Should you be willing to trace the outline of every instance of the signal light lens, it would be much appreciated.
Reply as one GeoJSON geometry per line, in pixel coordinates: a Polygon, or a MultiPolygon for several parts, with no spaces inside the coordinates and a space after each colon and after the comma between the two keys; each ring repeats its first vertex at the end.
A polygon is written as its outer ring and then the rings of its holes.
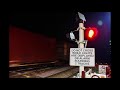
{"type": "Polygon", "coordinates": [[[90,30],[88,34],[89,37],[92,38],[94,34],[94,31],[92,30],[90,30]]]}
{"type": "Polygon", "coordinates": [[[85,37],[87,40],[91,40],[95,39],[96,35],[97,37],[98,32],[97,28],[92,27],[91,29],[90,27],[86,29],[85,32],[85,37]]]}

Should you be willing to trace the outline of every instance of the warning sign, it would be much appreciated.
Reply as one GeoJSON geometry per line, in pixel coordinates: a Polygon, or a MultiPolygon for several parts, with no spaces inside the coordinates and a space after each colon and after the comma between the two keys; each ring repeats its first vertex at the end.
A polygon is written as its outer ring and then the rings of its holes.
{"type": "Polygon", "coordinates": [[[70,65],[73,66],[93,66],[94,68],[95,64],[95,48],[70,48],[70,65]]]}
{"type": "Polygon", "coordinates": [[[108,67],[108,65],[99,65],[99,73],[101,74],[105,74],[106,76],[106,67],[108,67]]]}

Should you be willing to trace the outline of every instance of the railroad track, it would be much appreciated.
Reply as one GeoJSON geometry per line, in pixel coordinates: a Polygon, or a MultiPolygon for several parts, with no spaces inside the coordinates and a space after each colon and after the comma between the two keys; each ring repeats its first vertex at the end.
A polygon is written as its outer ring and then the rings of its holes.
{"type": "Polygon", "coordinates": [[[57,73],[53,75],[46,77],[49,78],[72,78],[77,72],[78,74],[78,68],[74,67],[71,68],[66,70],[59,73],[57,73]]]}
{"type": "MultiPolygon", "coordinates": [[[[53,69],[53,67],[48,67],[46,68],[41,68],[37,69],[39,68],[35,69],[36,68],[30,69],[22,69],[13,71],[9,71],[9,77],[12,78],[35,78],[37,77],[33,74],[39,73],[37,74],[40,74],[46,71],[53,69]]],[[[55,67],[54,66],[54,68],[55,68],[55,67]]]]}
{"type": "Polygon", "coordinates": [[[67,78],[74,78],[74,76],[78,76],[76,75],[80,72],[78,71],[75,73],[74,73],[70,76],[67,78]]]}
{"type": "Polygon", "coordinates": [[[21,71],[23,72],[20,71],[12,73],[10,73],[10,78],[68,78],[73,77],[71,76],[78,72],[78,68],[74,67],[66,66],[67,67],[62,67],[48,68],[50,67],[47,68],[34,70],[26,71],[21,71]]]}

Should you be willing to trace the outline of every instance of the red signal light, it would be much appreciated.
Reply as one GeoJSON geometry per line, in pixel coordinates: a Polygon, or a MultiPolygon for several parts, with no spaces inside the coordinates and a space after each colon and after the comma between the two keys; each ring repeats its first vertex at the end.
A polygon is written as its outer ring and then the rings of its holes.
{"type": "Polygon", "coordinates": [[[87,40],[91,40],[95,39],[96,35],[97,37],[98,32],[97,28],[92,27],[91,29],[90,27],[86,29],[85,32],[85,37],[87,40]]]}
{"type": "Polygon", "coordinates": [[[92,30],[90,30],[88,34],[88,35],[91,39],[94,35],[94,31],[92,30]]]}

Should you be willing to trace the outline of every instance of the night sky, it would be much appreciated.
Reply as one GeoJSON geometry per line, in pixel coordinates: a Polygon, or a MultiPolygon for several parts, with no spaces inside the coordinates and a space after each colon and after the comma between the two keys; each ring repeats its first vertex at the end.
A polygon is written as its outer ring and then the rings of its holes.
{"type": "MultiPolygon", "coordinates": [[[[77,12],[36,12],[25,12],[23,13],[19,12],[21,13],[16,13],[12,14],[10,22],[10,24],[18,27],[23,28],[32,32],[37,33],[41,33],[49,37],[54,37],[58,40],[67,40],[66,35],[66,33],[70,33],[69,32],[74,30],[78,27],[78,23],[76,21],[76,16],[77,12]]],[[[96,27],[98,30],[98,34],[94,41],[88,41],[88,48],[95,48],[96,52],[96,57],[98,61],[107,62],[109,62],[111,60],[109,50],[110,52],[109,45],[109,41],[111,38],[111,13],[109,12],[80,12],[84,14],[86,19],[85,25],[86,29],[88,27],[96,27]]]]}

